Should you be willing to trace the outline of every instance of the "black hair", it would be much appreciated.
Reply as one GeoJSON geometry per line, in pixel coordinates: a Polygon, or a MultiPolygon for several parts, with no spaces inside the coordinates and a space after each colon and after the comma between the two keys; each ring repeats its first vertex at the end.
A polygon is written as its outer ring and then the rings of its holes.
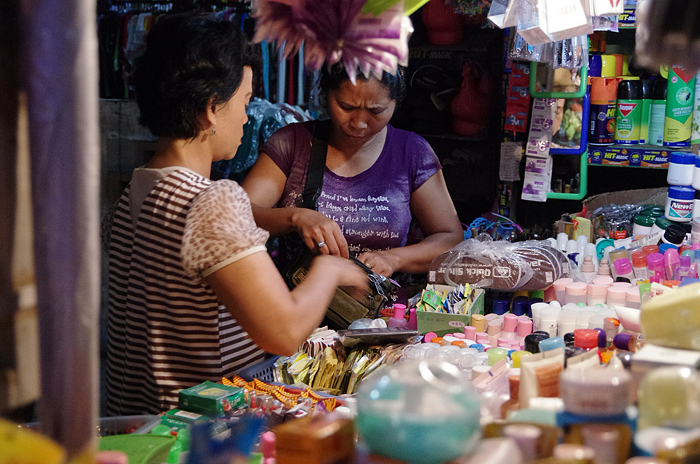
{"type": "MultiPolygon", "coordinates": [[[[398,107],[404,99],[406,94],[405,71],[405,67],[398,65],[396,74],[391,74],[385,71],[382,74],[382,78],[378,80],[389,90],[391,99],[396,101],[398,107]]],[[[328,91],[339,88],[342,83],[350,79],[344,66],[342,63],[337,63],[329,68],[325,66],[322,68],[320,85],[322,90],[323,96],[327,98],[328,91]]],[[[358,69],[357,74],[357,79],[364,81],[369,80],[358,69]]]]}
{"type": "Polygon", "coordinates": [[[195,138],[200,130],[200,121],[212,97],[215,105],[227,102],[241,84],[245,65],[254,68],[258,60],[239,28],[230,21],[219,20],[211,13],[190,13],[164,15],[149,32],[144,54],[136,60],[133,83],[136,99],[140,112],[139,122],[150,129],[154,135],[185,139],[195,138]]]}

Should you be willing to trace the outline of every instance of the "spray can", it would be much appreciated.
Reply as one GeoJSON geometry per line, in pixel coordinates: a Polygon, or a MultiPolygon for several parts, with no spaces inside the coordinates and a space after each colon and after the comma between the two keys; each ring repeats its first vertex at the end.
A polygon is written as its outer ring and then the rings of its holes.
{"type": "Polygon", "coordinates": [[[637,78],[626,77],[618,83],[617,97],[615,139],[615,143],[631,145],[639,143],[640,136],[643,94],[642,82],[637,78]]]}
{"type": "Polygon", "coordinates": [[[647,143],[652,145],[663,146],[663,140],[666,106],[667,84],[667,79],[658,79],[654,81],[652,98],[650,111],[649,132],[647,138],[647,143]]]}
{"type": "Polygon", "coordinates": [[[641,144],[648,143],[648,133],[650,118],[650,112],[653,93],[653,81],[646,79],[641,80],[642,86],[642,108],[640,132],[640,136],[639,143],[641,144]]]}
{"type": "Polygon", "coordinates": [[[591,79],[590,102],[590,128],[588,140],[591,145],[610,145],[614,142],[615,134],[615,118],[618,80],[615,78],[594,77],[591,79]]]}
{"type": "Polygon", "coordinates": [[[674,66],[668,70],[667,102],[666,106],[664,130],[664,138],[663,145],[667,147],[686,147],[690,145],[691,128],[694,99],[695,83],[695,75],[685,71],[684,67],[674,66]]]}

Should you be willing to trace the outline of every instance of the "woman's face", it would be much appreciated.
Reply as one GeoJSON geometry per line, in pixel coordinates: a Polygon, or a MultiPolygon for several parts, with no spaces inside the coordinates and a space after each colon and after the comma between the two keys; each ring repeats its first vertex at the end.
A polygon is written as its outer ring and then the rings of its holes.
{"type": "Polygon", "coordinates": [[[219,107],[218,111],[216,127],[216,132],[211,139],[217,143],[219,155],[218,160],[225,159],[230,159],[234,157],[240,144],[243,133],[243,126],[247,123],[248,119],[246,109],[252,95],[252,69],[249,67],[244,67],[243,76],[239,87],[230,99],[219,107]]]}
{"type": "Polygon", "coordinates": [[[371,78],[366,81],[358,80],[355,86],[349,81],[345,81],[336,89],[330,90],[328,94],[328,109],[338,141],[349,143],[353,145],[364,144],[384,128],[391,118],[395,110],[396,102],[391,99],[389,90],[382,82],[375,78],[371,78]]]}

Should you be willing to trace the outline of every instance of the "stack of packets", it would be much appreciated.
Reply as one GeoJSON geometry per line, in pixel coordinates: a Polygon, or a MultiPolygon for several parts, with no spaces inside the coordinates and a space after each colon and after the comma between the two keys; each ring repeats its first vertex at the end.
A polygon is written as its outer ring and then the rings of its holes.
{"type": "Polygon", "coordinates": [[[343,346],[337,333],[333,331],[322,328],[315,331],[293,356],[280,358],[275,365],[276,374],[281,382],[290,385],[302,385],[307,386],[313,390],[326,392],[333,395],[350,394],[355,392],[359,382],[365,377],[382,365],[396,363],[400,358],[404,345],[370,346],[358,346],[348,350],[343,346]]]}
{"type": "Polygon", "coordinates": [[[415,303],[417,311],[424,311],[437,312],[449,314],[459,314],[468,315],[470,308],[476,297],[475,290],[468,284],[461,284],[456,287],[437,286],[432,284],[428,284],[422,292],[418,301],[415,303]],[[441,289],[440,287],[446,287],[441,289]]]}

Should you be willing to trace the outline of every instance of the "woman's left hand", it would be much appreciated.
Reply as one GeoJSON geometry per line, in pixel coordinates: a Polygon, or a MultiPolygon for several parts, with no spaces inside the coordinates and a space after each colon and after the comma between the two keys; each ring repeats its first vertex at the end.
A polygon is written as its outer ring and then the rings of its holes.
{"type": "Polygon", "coordinates": [[[398,257],[392,254],[390,250],[385,251],[375,251],[363,253],[357,257],[358,260],[366,264],[375,273],[388,277],[392,275],[399,266],[398,257]]]}

